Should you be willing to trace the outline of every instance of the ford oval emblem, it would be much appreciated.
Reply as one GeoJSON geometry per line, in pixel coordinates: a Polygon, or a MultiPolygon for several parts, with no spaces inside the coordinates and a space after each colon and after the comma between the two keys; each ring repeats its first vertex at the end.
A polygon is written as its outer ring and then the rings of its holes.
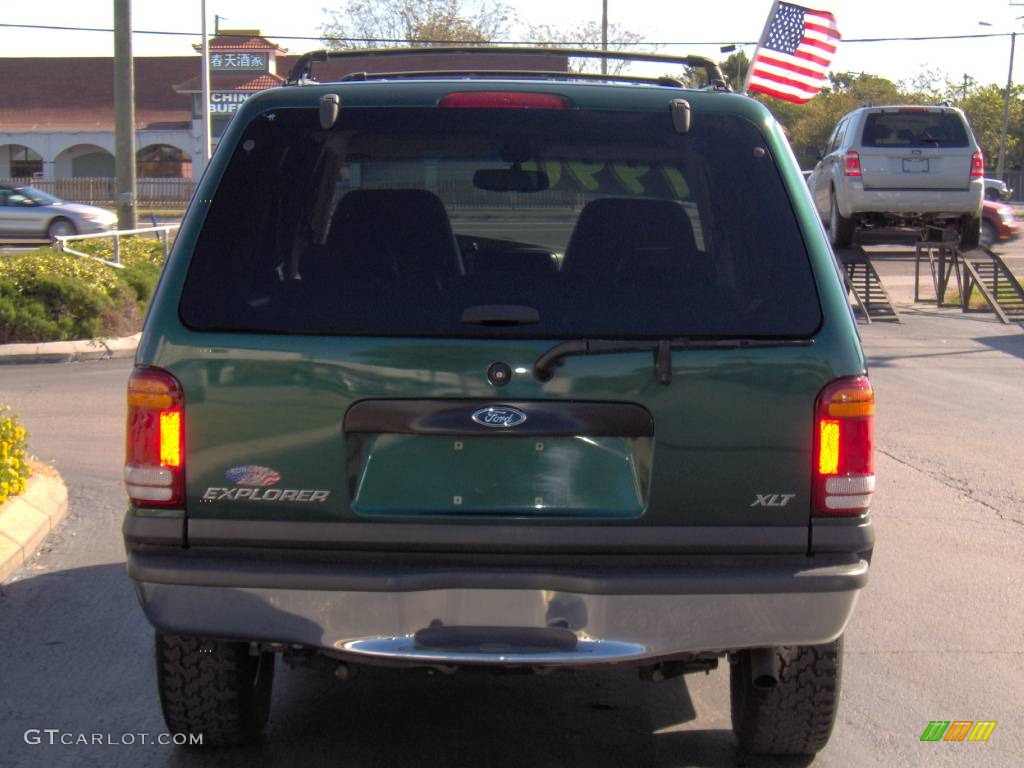
{"type": "Polygon", "coordinates": [[[512,428],[520,425],[527,420],[527,414],[515,408],[504,406],[492,406],[474,411],[471,417],[474,422],[483,426],[493,428],[512,428]]]}

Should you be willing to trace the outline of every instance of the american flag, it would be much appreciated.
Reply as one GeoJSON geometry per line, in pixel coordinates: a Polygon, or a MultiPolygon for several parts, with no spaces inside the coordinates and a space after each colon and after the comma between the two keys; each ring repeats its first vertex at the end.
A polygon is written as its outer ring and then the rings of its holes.
{"type": "Polygon", "coordinates": [[[244,465],[231,468],[225,473],[228,480],[238,485],[264,487],[273,485],[280,481],[281,477],[277,471],[269,468],[257,465],[244,465]]]}
{"type": "Polygon", "coordinates": [[[747,80],[747,90],[760,92],[794,103],[805,103],[820,91],[826,80],[826,73],[841,36],[832,13],[811,9],[785,2],[777,2],[774,6],[763,36],[749,68],[747,80]]]}

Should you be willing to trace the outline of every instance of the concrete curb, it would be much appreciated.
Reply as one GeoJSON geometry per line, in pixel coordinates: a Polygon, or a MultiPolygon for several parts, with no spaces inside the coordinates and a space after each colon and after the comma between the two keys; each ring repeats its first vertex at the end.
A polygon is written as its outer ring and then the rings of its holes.
{"type": "Polygon", "coordinates": [[[0,345],[0,364],[53,363],[90,360],[133,357],[141,336],[140,333],[128,337],[74,341],[63,341],[40,343],[20,343],[0,345]]]}
{"type": "Polygon", "coordinates": [[[29,479],[25,493],[9,499],[0,509],[0,584],[32,555],[50,532],[66,514],[68,509],[68,491],[60,477],[37,475],[29,479]]]}

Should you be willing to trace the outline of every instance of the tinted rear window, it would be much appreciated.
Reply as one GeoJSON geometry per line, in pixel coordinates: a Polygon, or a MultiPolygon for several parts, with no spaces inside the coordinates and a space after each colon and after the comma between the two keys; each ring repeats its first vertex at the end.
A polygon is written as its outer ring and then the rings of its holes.
{"type": "Polygon", "coordinates": [[[292,109],[262,114],[247,126],[215,195],[193,254],[180,309],[184,322],[197,329],[321,334],[549,338],[637,337],[808,336],[820,325],[820,309],[807,255],[787,194],[761,135],[749,122],[725,116],[696,114],[689,134],[674,133],[669,113],[430,108],[342,109],[334,129],[322,131],[316,110],[292,109]]]}
{"type": "Polygon", "coordinates": [[[969,142],[963,119],[958,114],[947,112],[900,111],[889,113],[869,113],[865,122],[862,141],[863,146],[872,147],[939,147],[962,148],[967,147],[969,142]]]}

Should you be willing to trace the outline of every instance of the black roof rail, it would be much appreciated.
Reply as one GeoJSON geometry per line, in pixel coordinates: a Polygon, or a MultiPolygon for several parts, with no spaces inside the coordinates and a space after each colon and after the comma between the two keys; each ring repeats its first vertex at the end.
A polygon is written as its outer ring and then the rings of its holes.
{"type": "Polygon", "coordinates": [[[628,75],[535,70],[436,70],[377,72],[354,72],[343,76],[339,82],[362,81],[376,79],[425,78],[434,77],[490,77],[541,78],[591,80],[648,83],[676,87],[686,87],[681,80],[669,76],[649,77],[628,75]]]}
{"type": "MultiPolygon", "coordinates": [[[[727,83],[719,67],[713,60],[699,56],[677,56],[640,52],[629,52],[557,47],[477,46],[434,46],[373,49],[351,49],[339,51],[318,50],[299,56],[290,73],[285,85],[298,85],[310,79],[314,63],[342,59],[365,58],[383,58],[404,55],[478,55],[484,54],[539,55],[559,55],[575,58],[588,58],[661,63],[698,68],[704,70],[707,80],[707,85],[719,90],[728,90],[727,83]]],[[[658,78],[634,78],[626,76],[600,75],[596,79],[616,80],[620,79],[650,81],[658,78]]],[[[548,77],[575,78],[581,73],[542,73],[548,77]]],[[[525,73],[515,72],[517,76],[525,73]]]]}

